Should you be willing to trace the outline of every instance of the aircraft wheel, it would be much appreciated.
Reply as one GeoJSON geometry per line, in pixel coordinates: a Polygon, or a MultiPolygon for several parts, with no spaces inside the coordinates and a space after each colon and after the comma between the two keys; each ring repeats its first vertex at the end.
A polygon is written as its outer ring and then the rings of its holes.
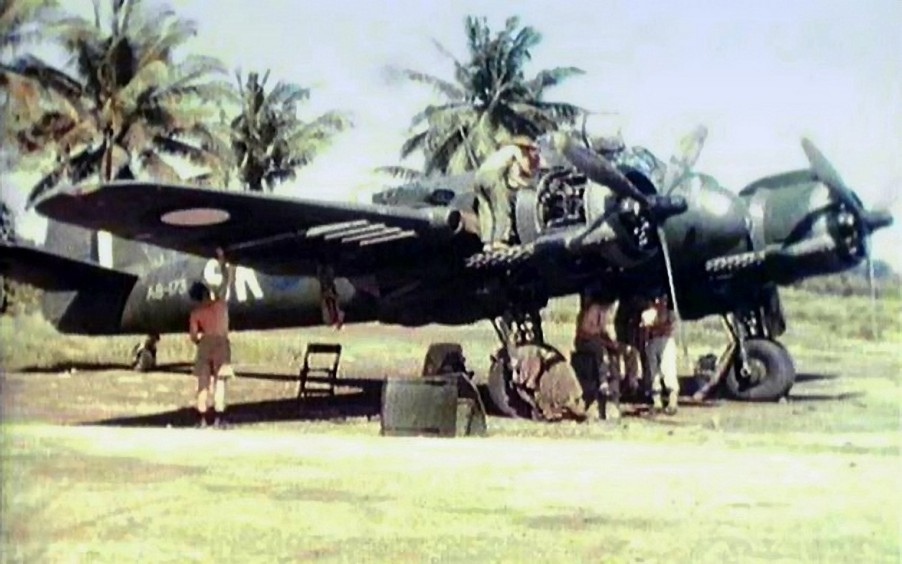
{"type": "Polygon", "coordinates": [[[492,363],[490,368],[487,385],[490,398],[495,407],[504,415],[515,418],[520,417],[529,418],[531,413],[529,406],[520,398],[511,381],[512,374],[509,369],[509,364],[505,361],[506,353],[499,351],[492,363]]]}
{"type": "Polygon", "coordinates": [[[794,383],[796,375],[794,364],[787,350],[777,342],[766,339],[751,339],[745,342],[747,361],[746,371],[741,370],[738,354],[725,378],[725,386],[731,397],[746,401],[776,401],[787,394],[794,383]]]}

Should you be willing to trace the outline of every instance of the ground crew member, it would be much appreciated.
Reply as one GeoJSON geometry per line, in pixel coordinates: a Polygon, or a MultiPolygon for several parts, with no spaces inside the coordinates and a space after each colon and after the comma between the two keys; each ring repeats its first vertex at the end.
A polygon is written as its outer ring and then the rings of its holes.
{"type": "Polygon", "coordinates": [[[196,354],[193,371],[198,380],[196,400],[196,407],[198,414],[198,427],[208,426],[207,411],[209,395],[212,390],[214,405],[214,416],[213,425],[217,427],[225,427],[227,423],[225,419],[225,404],[226,380],[233,375],[229,337],[228,291],[234,280],[235,265],[227,265],[222,249],[217,249],[217,257],[222,275],[222,281],[217,288],[210,288],[202,281],[195,282],[188,291],[191,299],[198,303],[190,313],[189,322],[189,338],[196,346],[196,354]]]}
{"type": "Polygon", "coordinates": [[[640,324],[646,334],[645,352],[652,381],[651,387],[653,411],[658,412],[663,408],[662,394],[667,393],[667,403],[665,413],[671,416],[677,412],[679,389],[677,370],[677,348],[674,336],[675,318],[668,306],[668,299],[666,294],[653,299],[646,309],[642,312],[640,324]]]}
{"type": "Polygon", "coordinates": [[[339,298],[335,282],[335,278],[334,271],[331,265],[325,264],[318,267],[318,279],[320,283],[321,291],[321,308],[323,316],[323,320],[326,325],[331,325],[340,330],[343,326],[345,315],[339,304],[339,298]]]}
{"type": "Polygon", "coordinates": [[[599,389],[606,399],[604,419],[620,419],[620,384],[621,374],[619,364],[620,346],[609,336],[608,325],[614,303],[600,298],[596,295],[590,295],[583,299],[577,319],[576,333],[574,340],[574,349],[579,352],[586,352],[594,355],[600,368],[599,389]]]}
{"type": "Polygon", "coordinates": [[[529,186],[532,178],[538,168],[539,158],[538,148],[532,140],[525,136],[515,136],[511,141],[487,157],[476,172],[475,189],[478,205],[478,215],[481,238],[487,250],[506,246],[511,237],[511,209],[515,190],[529,186]]]}

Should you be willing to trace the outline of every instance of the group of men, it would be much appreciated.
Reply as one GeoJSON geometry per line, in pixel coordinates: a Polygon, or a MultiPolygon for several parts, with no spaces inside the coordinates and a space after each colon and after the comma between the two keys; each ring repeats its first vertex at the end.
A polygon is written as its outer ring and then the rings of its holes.
{"type": "Polygon", "coordinates": [[[619,419],[621,393],[623,386],[638,400],[650,396],[652,413],[677,414],[679,387],[677,372],[677,349],[674,335],[675,317],[669,307],[667,294],[663,294],[644,300],[628,300],[618,303],[601,293],[592,292],[582,296],[574,340],[574,354],[588,354],[594,361],[595,377],[590,377],[584,385],[598,387],[595,397],[604,407],[598,416],[608,419],[619,419]],[[615,307],[621,308],[618,314],[628,326],[619,328],[627,335],[612,336],[612,316],[615,307]]]}

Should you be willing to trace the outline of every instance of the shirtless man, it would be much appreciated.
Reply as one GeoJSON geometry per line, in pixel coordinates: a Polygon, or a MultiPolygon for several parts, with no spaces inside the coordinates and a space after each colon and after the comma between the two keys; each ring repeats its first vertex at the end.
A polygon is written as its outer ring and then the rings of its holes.
{"type": "Polygon", "coordinates": [[[210,288],[202,281],[194,282],[189,291],[189,295],[193,301],[198,302],[191,312],[189,319],[189,338],[197,347],[193,371],[198,380],[196,403],[198,414],[198,427],[206,427],[208,423],[207,416],[207,407],[210,391],[213,390],[214,408],[214,427],[225,427],[225,387],[226,379],[233,375],[229,337],[228,291],[234,279],[235,265],[227,265],[222,249],[217,249],[217,257],[222,275],[222,281],[218,287],[210,288]]]}

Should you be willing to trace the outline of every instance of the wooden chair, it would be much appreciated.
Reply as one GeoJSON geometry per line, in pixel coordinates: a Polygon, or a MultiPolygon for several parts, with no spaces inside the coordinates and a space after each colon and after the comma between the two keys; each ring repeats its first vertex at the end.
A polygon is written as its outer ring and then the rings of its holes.
{"type": "Polygon", "coordinates": [[[299,372],[299,385],[297,398],[300,399],[308,394],[307,386],[308,378],[311,374],[325,377],[327,386],[324,392],[331,396],[335,396],[335,392],[342,348],[341,344],[309,343],[303,356],[303,362],[299,372]]]}

